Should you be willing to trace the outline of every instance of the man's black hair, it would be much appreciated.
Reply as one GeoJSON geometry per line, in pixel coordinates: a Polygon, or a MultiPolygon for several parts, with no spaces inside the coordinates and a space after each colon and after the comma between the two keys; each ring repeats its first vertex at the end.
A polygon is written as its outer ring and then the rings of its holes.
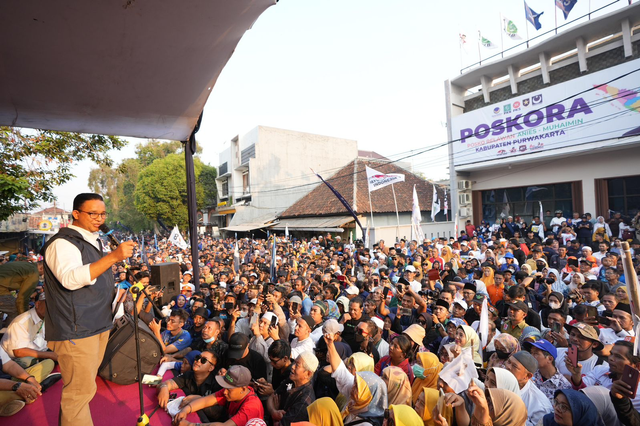
{"type": "Polygon", "coordinates": [[[82,205],[87,201],[94,200],[104,201],[103,197],[100,195],[96,193],[82,193],[77,195],[74,199],[73,204],[73,210],[81,210],[82,205]]]}
{"type": "Polygon", "coordinates": [[[350,300],[349,304],[357,304],[362,308],[364,303],[363,299],[360,297],[358,296],[350,300]]]}
{"type": "Polygon", "coordinates": [[[278,358],[278,359],[286,357],[291,358],[291,347],[289,343],[283,340],[275,340],[271,345],[268,350],[268,356],[274,358],[278,358]]]}

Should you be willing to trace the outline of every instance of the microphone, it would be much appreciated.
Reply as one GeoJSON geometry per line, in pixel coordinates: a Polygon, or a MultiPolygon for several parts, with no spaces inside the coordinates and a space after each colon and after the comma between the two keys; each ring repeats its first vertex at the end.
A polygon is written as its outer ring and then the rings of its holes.
{"type": "Polygon", "coordinates": [[[119,246],[120,242],[113,234],[113,230],[110,229],[107,225],[103,223],[99,228],[99,230],[103,232],[108,238],[112,247],[114,248],[119,246]]]}

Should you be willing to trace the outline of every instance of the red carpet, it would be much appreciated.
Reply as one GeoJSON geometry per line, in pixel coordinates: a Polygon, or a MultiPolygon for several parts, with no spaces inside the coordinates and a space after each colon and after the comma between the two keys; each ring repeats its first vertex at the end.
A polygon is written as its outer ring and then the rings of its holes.
{"type": "MultiPolygon", "coordinates": [[[[110,426],[114,425],[125,426],[135,426],[139,413],[139,396],[137,383],[125,386],[114,384],[97,376],[97,393],[90,404],[94,426],[110,426]]],[[[50,388],[35,402],[26,406],[16,415],[9,417],[0,417],[0,425],[17,425],[57,426],[62,386],[61,380],[50,388]]],[[[157,393],[155,388],[143,384],[145,413],[149,416],[157,405],[157,393]]],[[[171,425],[171,418],[163,409],[158,409],[150,419],[150,426],[171,425]]],[[[193,413],[186,418],[192,422],[199,422],[198,414],[193,413]]],[[[172,372],[167,372],[163,378],[167,379],[173,377],[172,372]]],[[[180,397],[184,394],[180,391],[175,391],[180,397]]]]}

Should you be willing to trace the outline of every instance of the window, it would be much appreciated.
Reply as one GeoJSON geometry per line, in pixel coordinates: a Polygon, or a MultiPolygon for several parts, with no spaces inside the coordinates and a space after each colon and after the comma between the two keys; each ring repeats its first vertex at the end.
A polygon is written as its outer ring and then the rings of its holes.
{"type": "Polygon", "coordinates": [[[250,193],[249,182],[249,174],[250,173],[246,172],[242,174],[243,190],[243,194],[248,194],[250,193]]]}
{"type": "Polygon", "coordinates": [[[543,212],[549,211],[562,210],[565,218],[572,217],[573,207],[572,182],[555,184],[499,189],[482,191],[482,219],[492,224],[510,216],[519,216],[528,223],[532,221],[533,217],[540,215],[540,203],[542,203],[543,212]]]}
{"type": "Polygon", "coordinates": [[[608,197],[608,209],[611,211],[619,212],[627,216],[634,216],[638,213],[640,206],[640,175],[638,176],[632,176],[610,179],[607,180],[608,197]]]}
{"type": "Polygon", "coordinates": [[[221,197],[226,198],[224,197],[228,197],[229,193],[229,184],[228,180],[224,180],[222,183],[222,186],[221,197]]]}

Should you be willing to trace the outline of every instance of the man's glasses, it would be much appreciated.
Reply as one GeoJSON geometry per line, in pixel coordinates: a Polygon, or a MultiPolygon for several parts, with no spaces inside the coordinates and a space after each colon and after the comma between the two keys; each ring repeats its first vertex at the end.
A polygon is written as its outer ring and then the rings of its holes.
{"type": "Polygon", "coordinates": [[[199,362],[204,365],[207,363],[209,363],[212,365],[216,365],[214,364],[206,358],[201,355],[197,355],[194,359],[195,362],[199,362]]]}
{"type": "Polygon", "coordinates": [[[90,212],[79,210],[76,211],[80,211],[79,212],[88,214],[91,219],[96,219],[100,218],[104,219],[107,217],[107,213],[100,213],[90,212]]]}

